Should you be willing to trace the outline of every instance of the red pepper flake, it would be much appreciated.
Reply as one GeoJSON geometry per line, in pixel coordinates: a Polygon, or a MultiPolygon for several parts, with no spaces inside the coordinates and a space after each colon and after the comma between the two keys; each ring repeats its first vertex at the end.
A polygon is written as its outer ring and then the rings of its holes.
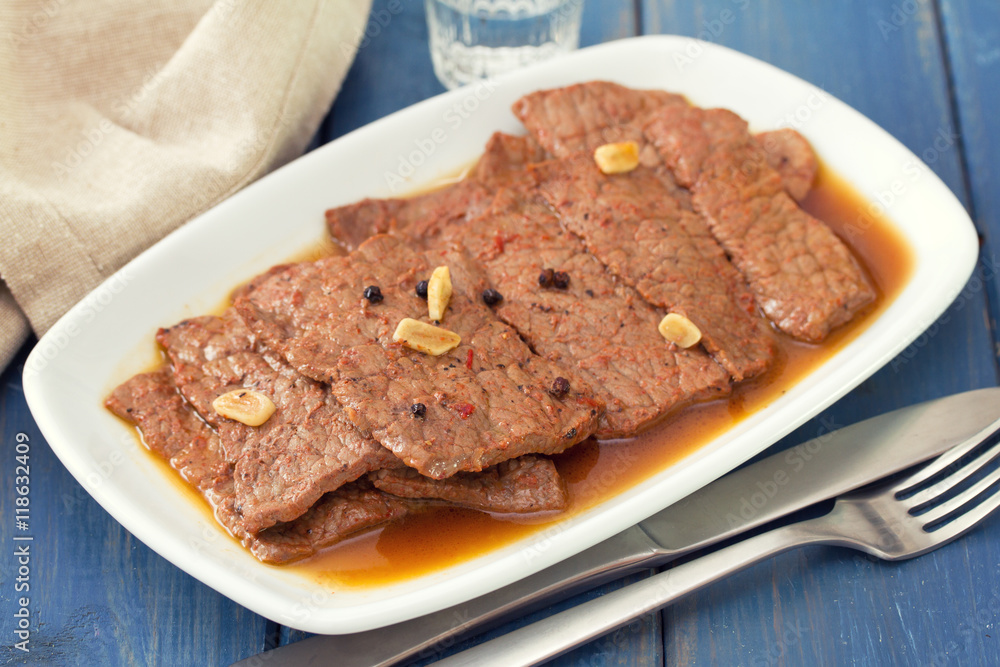
{"type": "Polygon", "coordinates": [[[469,348],[466,363],[466,365],[469,370],[472,370],[473,366],[474,353],[472,349],[469,348]]]}
{"type": "Polygon", "coordinates": [[[498,232],[494,236],[493,241],[495,250],[497,254],[503,253],[505,249],[505,245],[520,238],[520,234],[507,234],[505,235],[498,232]]]}
{"type": "Polygon", "coordinates": [[[466,419],[474,413],[475,407],[474,405],[467,403],[457,403],[452,406],[456,411],[462,419],[466,419]]]}

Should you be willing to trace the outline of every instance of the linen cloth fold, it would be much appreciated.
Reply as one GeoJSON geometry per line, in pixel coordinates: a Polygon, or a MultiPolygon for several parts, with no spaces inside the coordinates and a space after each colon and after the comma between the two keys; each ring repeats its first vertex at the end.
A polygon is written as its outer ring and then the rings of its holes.
{"type": "Polygon", "coordinates": [[[0,9],[0,121],[0,280],[0,368],[5,367],[32,330],[40,336],[77,301],[137,254],[180,225],[270,171],[301,154],[329,108],[355,55],[372,0],[41,0],[4,0],[0,9]]]}

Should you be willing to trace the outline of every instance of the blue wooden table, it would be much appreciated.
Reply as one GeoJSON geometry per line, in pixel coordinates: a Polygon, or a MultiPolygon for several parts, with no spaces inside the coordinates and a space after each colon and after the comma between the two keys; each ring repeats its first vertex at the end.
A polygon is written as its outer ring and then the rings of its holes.
{"type": "MultiPolygon", "coordinates": [[[[998,384],[996,315],[1000,299],[1000,4],[992,0],[733,0],[661,1],[587,0],[583,45],[639,34],[676,33],[723,44],[779,66],[829,91],[875,121],[924,158],[971,212],[983,241],[980,262],[961,297],[945,316],[887,367],[777,446],[817,435],[822,421],[846,424],[894,408],[954,392],[998,384]]],[[[66,665],[223,665],[304,636],[245,610],[166,562],[123,529],[90,498],[48,450],[25,405],[19,378],[30,344],[4,373],[0,393],[0,472],[0,662],[66,665]],[[14,651],[17,562],[14,553],[14,462],[19,432],[30,442],[34,539],[30,572],[32,628],[31,654],[14,651]]],[[[914,561],[889,565],[844,549],[815,547],[785,554],[717,584],[687,600],[558,659],[556,665],[805,664],[1000,665],[1000,520],[995,518],[962,540],[914,561]]],[[[404,0],[397,14],[377,0],[382,20],[361,52],[314,144],[326,142],[382,116],[443,91],[431,70],[422,1],[404,0]]]]}

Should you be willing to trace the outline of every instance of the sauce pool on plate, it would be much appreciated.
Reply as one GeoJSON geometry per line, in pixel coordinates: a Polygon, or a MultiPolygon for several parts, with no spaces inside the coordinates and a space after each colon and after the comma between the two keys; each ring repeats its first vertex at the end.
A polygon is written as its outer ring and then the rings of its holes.
{"type": "Polygon", "coordinates": [[[570,505],[565,512],[540,516],[492,515],[471,510],[431,505],[394,523],[343,541],[305,560],[282,567],[334,588],[377,586],[405,580],[468,560],[550,527],[569,516],[594,506],[676,463],[794,386],[796,382],[857,336],[886,309],[906,283],[913,269],[913,256],[908,244],[885,217],[877,213],[841,178],[822,166],[815,184],[801,207],[828,224],[848,243],[869,274],[878,292],[877,300],[849,324],[833,332],[821,345],[808,345],[780,335],[779,360],[767,374],[736,386],[732,394],[723,399],[683,408],[649,431],[630,439],[598,442],[589,440],[553,458],[569,489],[570,505]]]}

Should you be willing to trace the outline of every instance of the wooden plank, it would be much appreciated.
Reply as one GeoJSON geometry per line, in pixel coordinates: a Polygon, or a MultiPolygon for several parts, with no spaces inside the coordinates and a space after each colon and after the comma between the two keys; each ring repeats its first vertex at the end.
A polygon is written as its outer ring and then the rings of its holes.
{"type": "MultiPolygon", "coordinates": [[[[662,663],[660,618],[656,615],[647,615],[613,633],[546,663],[550,667],[589,665],[616,665],[622,667],[637,667],[662,663]]],[[[474,637],[458,642],[446,650],[406,663],[407,667],[421,667],[432,664],[440,659],[544,618],[556,612],[595,598],[604,593],[645,578],[650,573],[642,572],[576,596],[544,610],[538,611],[474,637]]]]}
{"type": "MultiPolygon", "coordinates": [[[[965,639],[996,589],[994,581],[983,573],[982,564],[998,562],[988,533],[980,532],[940,552],[906,564],[888,566],[843,550],[815,549],[787,555],[759,565],[665,612],[665,664],[736,662],[744,664],[884,664],[898,661],[932,665],[958,655],[961,662],[997,663],[996,648],[968,644],[965,639]],[[948,593],[923,583],[940,580],[942,572],[950,572],[948,593]]],[[[824,9],[813,3],[719,0],[697,3],[645,2],[646,31],[699,35],[768,61],[820,86],[872,118],[919,155],[924,155],[933,171],[963,199],[965,191],[960,147],[956,142],[945,66],[934,9],[929,3],[851,2],[824,9]],[[720,21],[727,9],[735,20],[720,21]]],[[[873,378],[780,443],[779,448],[876,413],[943,394],[996,383],[985,295],[979,280],[973,278],[957,304],[919,340],[873,378]]],[[[986,276],[990,266],[981,263],[977,271],[986,276]]]]}
{"type": "MultiPolygon", "coordinates": [[[[429,51],[424,3],[413,0],[398,2],[376,0],[357,56],[330,113],[321,130],[322,141],[329,141],[391,113],[440,93],[446,90],[435,77],[429,51]]],[[[587,0],[580,39],[581,47],[635,35],[636,14],[632,3],[613,0],[587,0]]]]}
{"type": "MultiPolygon", "coordinates": [[[[400,13],[387,22],[359,53],[324,128],[323,138],[331,140],[351,130],[444,90],[434,76],[427,47],[426,24],[423,3],[405,3],[400,13]],[[401,53],[407,54],[406,69],[394,66],[401,53]]],[[[554,661],[553,665],[604,664],[610,655],[615,655],[617,665],[642,665],[660,661],[660,618],[651,616],[630,626],[621,632],[554,661]]],[[[606,0],[588,0],[585,5],[580,42],[584,46],[634,35],[637,15],[633,4],[606,0]]],[[[418,661],[414,665],[427,664],[466,647],[543,617],[619,585],[613,584],[522,619],[418,661]]],[[[282,644],[296,641],[309,635],[282,627],[280,640],[282,644]]],[[[373,7],[373,17],[388,7],[388,2],[378,0],[373,7]]]]}
{"type": "Polygon", "coordinates": [[[1000,87],[1000,3],[971,3],[952,0],[941,0],[941,13],[946,49],[950,57],[954,95],[961,132],[960,145],[966,160],[971,209],[984,240],[982,264],[990,298],[991,327],[995,336],[996,349],[1000,354],[1000,340],[997,336],[996,320],[1000,309],[1000,193],[997,188],[1000,178],[1000,87]]]}
{"type": "Polygon", "coordinates": [[[5,475],[0,496],[0,541],[3,545],[0,631],[3,661],[19,664],[84,665],[227,664],[265,649],[265,637],[277,635],[275,626],[192,578],[142,544],[100,507],[66,470],[46,444],[28,410],[21,386],[21,374],[30,344],[23,349],[0,378],[0,447],[5,475]],[[30,519],[27,531],[15,527],[14,461],[17,433],[26,434],[30,445],[30,519]],[[13,648],[17,597],[29,597],[31,633],[27,655],[13,648]],[[16,593],[14,575],[18,569],[13,547],[26,543],[30,545],[29,573],[26,582],[31,589],[16,593]],[[31,542],[14,542],[14,536],[32,536],[31,542]]]}
{"type": "MultiPolygon", "coordinates": [[[[856,2],[853,10],[836,10],[785,2],[760,5],[724,0],[698,3],[644,3],[645,32],[674,32],[695,36],[702,35],[771,62],[820,85],[880,123],[919,154],[952,128],[943,62],[936,43],[934,17],[924,8],[912,17],[893,18],[891,2],[873,8],[856,2]],[[727,9],[734,12],[738,21],[722,23],[727,9]],[[883,67],[871,67],[871,62],[885,63],[883,67]]],[[[781,446],[812,436],[834,424],[845,424],[881,411],[936,395],[994,383],[993,364],[983,362],[990,338],[981,325],[985,309],[981,291],[971,284],[961,304],[934,326],[934,335],[920,339],[893,364],[818,418],[785,440],[781,446]],[[958,353],[940,354],[938,346],[958,353]],[[935,383],[922,382],[925,377],[935,377],[935,383]]],[[[733,635],[739,645],[751,642],[749,653],[724,653],[724,646],[697,641],[701,629],[711,638],[721,631],[711,623],[677,628],[666,635],[668,662],[686,663],[693,658],[714,662],[725,656],[753,655],[767,663],[783,661],[797,652],[800,656],[823,655],[808,651],[805,633],[796,625],[783,627],[771,611],[789,595],[784,589],[778,597],[762,598],[756,608],[741,610],[768,622],[747,635],[745,628],[735,628],[733,635]]],[[[943,150],[931,160],[933,169],[955,192],[963,193],[962,170],[958,150],[943,150]]],[[[565,657],[566,664],[600,664],[606,656],[604,639],[565,657]]],[[[805,596],[816,597],[813,590],[801,585],[799,598],[790,598],[792,608],[805,596]]],[[[732,610],[709,605],[723,623],[732,610]]],[[[809,571],[813,588],[826,584],[809,571]]],[[[628,24],[616,15],[618,28],[628,24]]],[[[867,642],[873,647],[887,644],[867,642]]]]}
{"type": "Polygon", "coordinates": [[[435,77],[428,47],[426,23],[423,2],[375,0],[357,55],[332,108],[328,122],[324,124],[324,139],[328,141],[445,90],[435,77]]]}
{"type": "Polygon", "coordinates": [[[637,32],[639,17],[637,2],[617,0],[585,0],[583,19],[580,38],[580,46],[584,47],[609,41],[635,36],[637,32]]]}
{"type": "MultiPolygon", "coordinates": [[[[844,550],[813,548],[782,556],[718,584],[664,614],[646,617],[627,629],[561,658],[554,664],[806,664],[815,663],[1000,664],[994,626],[1000,618],[1000,591],[996,578],[998,520],[945,549],[912,562],[890,565],[844,550]]],[[[943,0],[941,6],[956,98],[951,100],[937,17],[931,5],[897,0],[839,3],[836,7],[792,1],[707,0],[699,3],[646,1],[638,14],[629,3],[588,0],[581,40],[585,45],[631,34],[640,14],[645,32],[668,32],[705,37],[767,60],[821,86],[873,118],[920,155],[934,156],[929,166],[974,209],[991,260],[999,221],[995,188],[1000,134],[996,120],[998,49],[997,7],[943,0]],[[964,137],[954,142],[953,105],[964,137]],[[728,9],[737,20],[718,23],[728,9]]],[[[0,379],[0,418],[5,456],[10,460],[16,432],[26,432],[32,441],[32,475],[51,490],[32,495],[33,509],[46,523],[36,523],[38,595],[32,602],[39,664],[225,664],[262,650],[280,629],[197,582],[137,542],[89,498],[44,445],[20,394],[20,370],[27,348],[0,379]]],[[[984,261],[957,306],[898,360],[783,442],[782,446],[887,409],[945,393],[997,383],[988,299],[997,306],[996,264],[984,261]]],[[[328,140],[442,90],[430,70],[422,3],[410,0],[394,15],[383,0],[375,3],[374,26],[316,143],[328,140]]],[[[0,515],[12,517],[10,483],[5,480],[0,515]]],[[[0,539],[11,544],[13,523],[0,526],[0,539]]],[[[303,635],[281,628],[280,642],[294,641],[303,635]]],[[[12,637],[12,618],[4,614],[0,631],[12,637]]],[[[5,582],[14,564],[9,553],[2,564],[5,582]]]]}

